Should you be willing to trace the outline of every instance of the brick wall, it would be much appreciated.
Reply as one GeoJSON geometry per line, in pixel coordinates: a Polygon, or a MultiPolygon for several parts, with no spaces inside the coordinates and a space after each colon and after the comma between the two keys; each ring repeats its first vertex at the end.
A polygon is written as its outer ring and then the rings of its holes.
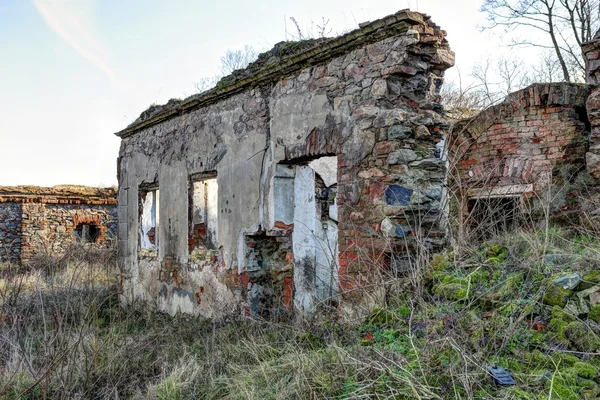
{"type": "Polygon", "coordinates": [[[487,188],[503,186],[532,184],[534,191],[538,191],[560,175],[559,168],[575,171],[584,167],[589,130],[585,108],[587,90],[586,86],[571,84],[535,84],[527,88],[509,95],[504,102],[481,113],[472,120],[462,121],[455,126],[449,143],[450,171],[450,178],[454,185],[460,185],[462,189],[487,188]]]}

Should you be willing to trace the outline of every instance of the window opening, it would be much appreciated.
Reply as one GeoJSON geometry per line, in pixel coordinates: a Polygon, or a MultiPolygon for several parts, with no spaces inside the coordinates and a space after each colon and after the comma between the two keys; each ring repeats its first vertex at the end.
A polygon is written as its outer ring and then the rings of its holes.
{"type": "Polygon", "coordinates": [[[189,217],[189,238],[188,243],[190,252],[197,250],[214,250],[218,249],[218,184],[215,174],[191,182],[190,186],[189,217]]]}
{"type": "Polygon", "coordinates": [[[145,190],[140,192],[140,247],[143,249],[156,249],[158,244],[159,204],[159,189],[152,189],[150,190],[145,190]]]}
{"type": "Polygon", "coordinates": [[[470,199],[468,202],[468,208],[470,220],[470,231],[478,237],[489,238],[503,232],[507,232],[516,228],[521,207],[520,208],[521,197],[499,197],[497,198],[486,198],[470,199]]]}
{"type": "Polygon", "coordinates": [[[100,232],[98,227],[94,224],[89,224],[81,223],[76,226],[73,232],[77,243],[92,243],[96,242],[100,232]]]}

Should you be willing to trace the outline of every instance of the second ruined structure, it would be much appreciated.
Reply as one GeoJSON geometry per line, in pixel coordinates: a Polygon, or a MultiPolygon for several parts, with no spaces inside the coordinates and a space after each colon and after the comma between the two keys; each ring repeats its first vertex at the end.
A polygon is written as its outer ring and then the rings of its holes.
{"type": "Polygon", "coordinates": [[[0,262],[16,262],[20,263],[29,261],[37,254],[44,254],[52,256],[60,256],[73,245],[78,244],[101,248],[109,247],[116,239],[116,188],[98,188],[68,185],[49,187],[24,186],[0,187],[0,262]]]}

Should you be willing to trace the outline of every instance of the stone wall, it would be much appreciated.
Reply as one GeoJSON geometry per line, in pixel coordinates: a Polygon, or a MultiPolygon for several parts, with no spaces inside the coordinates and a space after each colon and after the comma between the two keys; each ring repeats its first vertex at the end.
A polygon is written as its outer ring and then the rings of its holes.
{"type": "Polygon", "coordinates": [[[424,15],[406,10],[371,23],[338,38],[305,43],[280,43],[244,70],[224,79],[212,91],[146,110],[135,123],[117,134],[122,140],[118,165],[119,191],[119,248],[127,272],[125,292],[126,299],[140,298],[156,302],[159,308],[174,313],[179,311],[215,317],[243,309],[252,314],[314,312],[317,307],[337,307],[349,312],[382,294],[368,288],[377,275],[392,267],[391,254],[406,254],[416,247],[430,251],[443,245],[443,227],[440,223],[445,166],[437,151],[447,125],[438,102],[444,71],[455,63],[443,32],[424,15]],[[190,235],[202,239],[202,229],[195,233],[190,212],[190,188],[194,181],[217,175],[218,249],[190,249],[190,235]],[[160,203],[156,216],[140,213],[140,198],[152,187],[158,188],[160,203]],[[156,224],[143,232],[156,232],[157,251],[140,248],[141,225],[156,224]]]}
{"type": "Polygon", "coordinates": [[[590,94],[587,101],[587,106],[588,116],[591,126],[590,142],[589,151],[587,155],[587,169],[590,174],[600,183],[600,31],[596,33],[594,40],[581,47],[586,60],[586,70],[587,82],[590,87],[590,94]]]}
{"type": "Polygon", "coordinates": [[[99,233],[91,245],[97,248],[104,248],[116,243],[116,234],[117,222],[116,207],[112,205],[58,204],[22,203],[23,214],[22,219],[22,242],[21,261],[27,261],[39,253],[53,255],[60,255],[71,246],[78,242],[73,230],[80,224],[89,224],[99,227],[99,233]]]}
{"type": "Polygon", "coordinates": [[[536,84],[511,94],[503,102],[484,111],[474,118],[460,122],[455,126],[449,145],[449,156],[451,165],[450,180],[464,192],[475,193],[477,189],[505,188],[507,195],[531,192],[538,192],[560,175],[571,174],[584,168],[589,129],[585,106],[588,91],[584,85],[560,83],[536,84]]]}
{"type": "Polygon", "coordinates": [[[60,256],[71,246],[79,242],[95,248],[106,248],[116,242],[117,221],[116,190],[111,188],[93,188],[78,186],[59,186],[51,188],[23,187],[0,187],[0,261],[27,262],[37,254],[60,256]],[[81,235],[84,226],[88,235],[85,238],[81,235]]]}
{"type": "Polygon", "coordinates": [[[15,261],[19,261],[21,250],[21,203],[6,202],[8,203],[0,203],[0,262],[15,261]]]}

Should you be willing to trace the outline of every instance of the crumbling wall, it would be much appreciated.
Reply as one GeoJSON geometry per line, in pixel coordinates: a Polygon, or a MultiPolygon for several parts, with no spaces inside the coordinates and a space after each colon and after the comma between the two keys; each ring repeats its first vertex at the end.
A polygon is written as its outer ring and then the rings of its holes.
{"type": "Polygon", "coordinates": [[[562,83],[551,83],[534,85],[511,94],[500,104],[489,108],[472,119],[462,121],[455,126],[449,145],[449,156],[451,165],[450,176],[452,183],[460,186],[462,190],[475,193],[477,189],[491,190],[495,188],[505,188],[506,194],[522,194],[538,192],[560,175],[569,175],[584,168],[589,129],[585,107],[587,88],[582,85],[562,83]]]}
{"type": "Polygon", "coordinates": [[[430,250],[443,245],[442,202],[445,168],[437,150],[447,126],[438,103],[443,74],[455,61],[442,32],[423,14],[402,11],[337,38],[309,44],[293,53],[294,44],[279,44],[245,71],[224,80],[212,91],[147,111],[132,125],[118,134],[122,139],[119,161],[119,232],[121,256],[127,271],[125,297],[158,300],[158,307],[168,312],[188,312],[211,317],[233,312],[240,307],[253,314],[270,314],[288,311],[314,312],[317,307],[342,305],[343,312],[376,298],[370,285],[389,264],[389,253],[404,252],[418,245],[430,250]],[[217,174],[218,249],[197,249],[190,253],[190,235],[196,235],[190,222],[190,185],[200,174],[217,174]],[[140,250],[139,188],[155,183],[160,189],[158,252],[151,254],[140,250]]]}
{"type": "Polygon", "coordinates": [[[20,260],[21,250],[21,204],[14,202],[9,202],[5,203],[0,203],[0,262],[16,261],[20,260]]]}
{"type": "Polygon", "coordinates": [[[598,31],[593,40],[582,47],[586,63],[586,70],[587,82],[590,87],[590,93],[586,104],[589,120],[591,127],[589,150],[586,156],[587,165],[587,169],[591,176],[600,182],[600,31],[598,31]]]}

